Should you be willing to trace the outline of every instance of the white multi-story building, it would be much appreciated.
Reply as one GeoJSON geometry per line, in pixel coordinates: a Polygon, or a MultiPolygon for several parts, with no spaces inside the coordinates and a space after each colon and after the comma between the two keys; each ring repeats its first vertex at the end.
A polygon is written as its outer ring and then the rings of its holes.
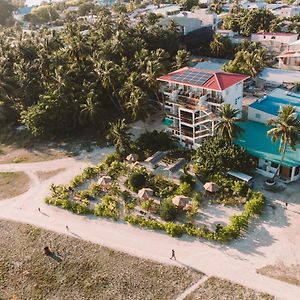
{"type": "Polygon", "coordinates": [[[184,145],[188,145],[195,148],[200,145],[201,141],[204,137],[213,135],[215,125],[219,119],[219,107],[225,103],[231,104],[234,107],[242,111],[243,87],[243,82],[250,76],[223,72],[219,72],[186,67],[157,78],[162,82],[161,89],[164,99],[164,104],[167,118],[164,120],[168,131],[184,145]]]}

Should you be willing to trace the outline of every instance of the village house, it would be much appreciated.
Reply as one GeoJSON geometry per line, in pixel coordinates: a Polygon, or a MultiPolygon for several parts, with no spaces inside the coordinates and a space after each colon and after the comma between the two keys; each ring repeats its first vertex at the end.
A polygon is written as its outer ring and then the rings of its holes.
{"type": "Polygon", "coordinates": [[[287,50],[289,45],[294,42],[298,40],[298,35],[297,33],[275,32],[261,32],[259,33],[255,33],[251,35],[251,42],[259,42],[267,49],[276,53],[279,53],[287,50]]]}
{"type": "Polygon", "coordinates": [[[157,78],[162,83],[161,88],[161,92],[164,98],[164,104],[166,113],[166,117],[164,122],[169,132],[184,145],[196,148],[200,145],[203,138],[214,134],[214,128],[219,119],[219,107],[225,103],[231,104],[234,108],[242,109],[243,87],[243,82],[250,77],[243,75],[216,71],[204,70],[186,67],[157,78]]]}
{"type": "Polygon", "coordinates": [[[292,70],[300,71],[300,40],[296,40],[298,41],[293,42],[288,45],[288,50],[284,52],[277,56],[279,60],[279,66],[281,69],[285,69],[292,70]]]}
{"type": "MultiPolygon", "coordinates": [[[[244,129],[244,133],[238,139],[237,143],[258,159],[257,168],[257,172],[267,177],[273,177],[276,172],[281,159],[281,154],[279,151],[279,141],[275,143],[272,143],[271,138],[267,136],[267,132],[270,128],[267,124],[268,120],[277,117],[280,107],[289,104],[295,107],[299,116],[300,116],[300,94],[291,92],[283,89],[277,88],[267,95],[251,104],[248,109],[248,121],[240,123],[240,126],[244,129]]],[[[294,151],[288,146],[279,174],[281,178],[288,182],[294,181],[300,179],[300,145],[298,145],[296,151],[294,151]]]]}

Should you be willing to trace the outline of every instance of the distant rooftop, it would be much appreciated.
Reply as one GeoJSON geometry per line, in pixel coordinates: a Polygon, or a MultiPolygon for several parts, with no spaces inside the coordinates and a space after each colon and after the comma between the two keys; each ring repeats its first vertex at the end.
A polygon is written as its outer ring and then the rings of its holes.
{"type": "Polygon", "coordinates": [[[269,36],[267,35],[274,36],[293,36],[297,35],[298,37],[298,34],[296,33],[280,32],[257,32],[259,33],[254,33],[251,35],[260,35],[269,36]]]}
{"type": "MultiPolygon", "coordinates": [[[[276,163],[280,163],[281,158],[281,154],[278,149],[279,149],[279,141],[273,144],[271,140],[267,135],[267,131],[271,128],[261,123],[250,121],[239,123],[239,125],[244,129],[244,133],[240,137],[235,143],[246,149],[250,154],[256,157],[264,159],[269,160],[276,163]]],[[[288,147],[286,153],[284,160],[283,165],[289,167],[300,166],[300,144],[298,144],[296,152],[288,147]]]]}
{"type": "Polygon", "coordinates": [[[264,68],[262,72],[259,74],[259,78],[268,81],[268,82],[280,84],[285,83],[295,83],[300,82],[300,71],[284,70],[272,68],[264,68]]]}
{"type": "Polygon", "coordinates": [[[298,93],[293,93],[283,89],[277,88],[267,95],[251,104],[250,103],[250,107],[264,112],[272,115],[277,116],[280,108],[280,106],[284,106],[289,104],[295,107],[296,107],[299,117],[300,115],[300,94],[298,93]]]}
{"type": "Polygon", "coordinates": [[[189,67],[185,67],[183,68],[165,75],[158,78],[159,81],[169,82],[191,86],[204,88],[218,91],[222,91],[228,88],[249,78],[249,76],[244,75],[240,74],[223,72],[218,72],[209,70],[193,68],[189,67]]]}
{"type": "Polygon", "coordinates": [[[225,64],[221,63],[217,63],[208,61],[204,62],[200,62],[198,63],[194,66],[192,67],[199,69],[203,69],[213,71],[222,71],[222,66],[225,64]]]}

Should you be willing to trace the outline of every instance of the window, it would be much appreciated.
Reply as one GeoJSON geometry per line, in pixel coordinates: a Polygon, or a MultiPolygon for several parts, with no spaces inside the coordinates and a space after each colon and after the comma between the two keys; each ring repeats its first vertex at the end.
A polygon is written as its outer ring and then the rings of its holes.
{"type": "Polygon", "coordinates": [[[271,162],[271,167],[277,169],[278,168],[278,164],[273,162],[271,162]]]}
{"type": "Polygon", "coordinates": [[[256,119],[261,119],[261,115],[258,113],[256,113],[255,116],[256,119]]]}
{"type": "Polygon", "coordinates": [[[295,168],[295,173],[294,174],[295,176],[299,174],[300,168],[299,166],[295,168]]]}

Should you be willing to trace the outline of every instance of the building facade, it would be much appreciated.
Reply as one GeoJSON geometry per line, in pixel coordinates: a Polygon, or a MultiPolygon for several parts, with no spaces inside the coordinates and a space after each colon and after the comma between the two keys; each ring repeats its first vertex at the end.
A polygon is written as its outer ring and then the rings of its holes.
{"type": "Polygon", "coordinates": [[[243,87],[243,82],[250,77],[244,75],[221,72],[217,72],[186,67],[158,78],[161,83],[161,90],[164,100],[164,106],[166,114],[165,124],[168,125],[167,130],[184,145],[196,148],[200,145],[203,138],[214,134],[214,128],[219,119],[219,110],[220,106],[226,103],[231,104],[234,108],[242,109],[243,87]]]}
{"type": "MultiPolygon", "coordinates": [[[[300,116],[300,94],[291,92],[283,89],[277,88],[267,95],[251,104],[248,109],[248,122],[241,123],[241,127],[243,127],[244,132],[237,143],[246,149],[249,153],[258,158],[257,172],[268,177],[273,177],[276,172],[281,161],[281,154],[279,151],[279,140],[274,144],[269,136],[267,136],[267,132],[270,128],[267,124],[268,120],[277,117],[280,107],[290,104],[296,108],[298,116],[300,116]]],[[[285,157],[279,172],[279,176],[283,179],[288,182],[294,181],[300,179],[300,144],[295,151],[294,151],[288,147],[285,157]]]]}

